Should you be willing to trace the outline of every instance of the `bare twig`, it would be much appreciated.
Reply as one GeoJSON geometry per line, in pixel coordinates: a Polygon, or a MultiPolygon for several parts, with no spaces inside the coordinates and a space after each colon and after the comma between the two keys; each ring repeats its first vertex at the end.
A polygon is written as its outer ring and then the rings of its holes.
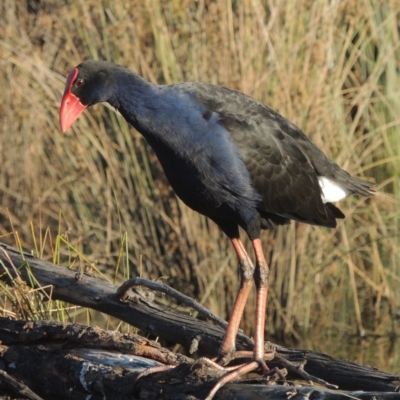
{"type": "Polygon", "coordinates": [[[132,288],[136,286],[143,286],[153,290],[163,293],[192,308],[198,312],[204,317],[215,323],[217,325],[223,328],[227,327],[227,322],[214,314],[195,300],[187,296],[165,284],[160,283],[156,282],[146,279],[137,277],[130,279],[125,282],[118,288],[117,293],[123,300],[127,298],[127,291],[132,288]]]}
{"type": "Polygon", "coordinates": [[[329,383],[324,380],[309,374],[304,370],[304,366],[306,363],[306,359],[302,362],[298,363],[294,363],[275,353],[275,361],[281,366],[293,372],[297,373],[300,377],[309,382],[314,382],[324,386],[329,389],[338,389],[338,386],[329,383]]]}
{"type": "Polygon", "coordinates": [[[18,381],[7,373],[6,371],[0,369],[0,381],[1,381],[6,385],[12,389],[16,395],[18,395],[22,396],[31,400],[43,400],[42,398],[32,391],[29,387],[18,381]]]}

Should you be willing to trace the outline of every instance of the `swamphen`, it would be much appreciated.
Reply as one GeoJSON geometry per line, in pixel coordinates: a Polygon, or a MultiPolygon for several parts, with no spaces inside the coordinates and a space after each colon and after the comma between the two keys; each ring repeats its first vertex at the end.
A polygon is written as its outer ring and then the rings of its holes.
{"type": "Polygon", "coordinates": [[[331,203],[342,199],[353,193],[365,196],[372,195],[372,184],[350,175],[329,158],[297,127],[271,108],[240,92],[223,87],[204,83],[183,83],[171,85],[154,85],[124,67],[105,61],[86,61],[72,69],[68,76],[60,110],[61,131],[66,131],[75,121],[84,109],[99,102],[107,102],[118,110],[126,120],[142,134],[155,152],[172,187],[186,205],[213,220],[230,239],[239,259],[240,285],[227,330],[220,349],[218,359],[219,364],[225,365],[234,357],[236,336],[245,305],[254,279],[257,291],[253,359],[227,375],[213,390],[210,398],[222,384],[243,374],[259,368],[268,371],[264,358],[264,329],[266,314],[269,269],[260,242],[260,229],[271,229],[294,220],[323,227],[336,227],[336,218],[344,218],[343,213],[331,203]],[[239,227],[243,228],[252,242],[256,262],[253,264],[239,237],[239,227]]]}

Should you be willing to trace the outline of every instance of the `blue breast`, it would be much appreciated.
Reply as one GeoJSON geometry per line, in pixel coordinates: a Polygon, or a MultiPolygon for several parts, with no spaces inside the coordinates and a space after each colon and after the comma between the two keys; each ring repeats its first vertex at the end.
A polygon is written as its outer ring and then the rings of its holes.
{"type": "Polygon", "coordinates": [[[173,87],[166,86],[161,88],[158,96],[152,96],[148,103],[143,102],[140,108],[136,107],[135,116],[129,115],[120,110],[124,117],[142,133],[156,153],[159,160],[171,185],[179,197],[190,207],[207,216],[218,216],[236,221],[240,224],[246,224],[255,217],[257,203],[263,199],[254,189],[247,168],[241,159],[237,148],[231,140],[229,132],[219,122],[218,114],[211,112],[203,105],[197,101],[193,95],[173,87]]]}

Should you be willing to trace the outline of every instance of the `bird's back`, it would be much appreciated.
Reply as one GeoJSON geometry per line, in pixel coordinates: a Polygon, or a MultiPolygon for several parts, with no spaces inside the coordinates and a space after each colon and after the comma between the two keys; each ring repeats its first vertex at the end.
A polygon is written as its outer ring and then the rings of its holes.
{"type": "Polygon", "coordinates": [[[184,83],[174,87],[194,94],[195,98],[206,109],[202,112],[210,119],[215,118],[221,126],[229,132],[230,139],[238,150],[249,174],[254,187],[264,199],[257,208],[276,224],[285,223],[285,219],[293,219],[317,225],[332,227],[336,226],[336,219],[345,217],[340,210],[331,203],[353,193],[370,196],[372,183],[351,176],[330,159],[296,126],[271,108],[244,94],[224,87],[200,83],[184,83]]]}

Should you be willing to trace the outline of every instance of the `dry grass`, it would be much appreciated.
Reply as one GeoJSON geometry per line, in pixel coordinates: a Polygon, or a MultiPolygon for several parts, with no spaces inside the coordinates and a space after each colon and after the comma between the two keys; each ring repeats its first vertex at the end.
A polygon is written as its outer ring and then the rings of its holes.
{"type": "MultiPolygon", "coordinates": [[[[115,112],[100,105],[85,113],[69,134],[61,135],[58,124],[58,109],[68,69],[85,59],[107,59],[123,64],[153,82],[206,81],[236,88],[272,106],[299,126],[327,153],[350,172],[376,181],[378,193],[371,201],[354,197],[343,202],[341,207],[347,217],[334,231],[294,223],[273,233],[264,233],[263,240],[272,270],[268,323],[268,334],[301,336],[308,331],[343,332],[367,331],[383,334],[391,329],[395,311],[400,307],[398,292],[400,281],[399,201],[400,193],[400,95],[399,2],[395,0],[332,1],[286,0],[201,1],[193,2],[188,0],[135,2],[96,0],[62,2],[51,0],[41,2],[5,0],[0,5],[0,88],[1,141],[0,198],[1,240],[16,244],[9,232],[17,232],[20,242],[40,255],[68,265],[79,255],[81,264],[89,264],[119,281],[130,274],[159,279],[198,299],[220,316],[227,317],[238,283],[235,258],[229,242],[214,225],[179,202],[169,187],[154,155],[141,137],[115,112]]],[[[254,303],[250,300],[243,326],[247,334],[252,332],[254,303]]],[[[13,295],[4,288],[2,298],[8,299],[13,295]]]]}

